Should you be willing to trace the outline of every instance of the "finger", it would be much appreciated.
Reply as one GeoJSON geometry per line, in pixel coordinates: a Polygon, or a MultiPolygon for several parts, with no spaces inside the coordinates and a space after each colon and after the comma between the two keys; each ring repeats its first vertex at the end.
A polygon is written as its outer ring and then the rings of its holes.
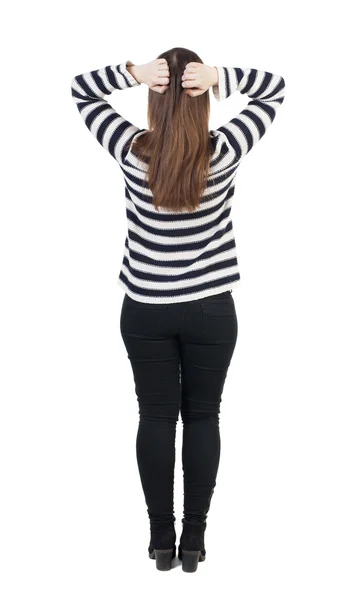
{"type": "Polygon", "coordinates": [[[199,87],[199,82],[197,78],[193,78],[189,79],[186,79],[181,82],[182,86],[185,87],[199,87]]]}
{"type": "Polygon", "coordinates": [[[192,72],[184,71],[183,76],[182,74],[182,79],[194,79],[199,76],[197,72],[192,72]]]}
{"type": "Polygon", "coordinates": [[[194,77],[190,79],[186,79],[182,81],[182,87],[187,88],[199,87],[198,86],[198,82],[196,78],[194,77]]]}
{"type": "Polygon", "coordinates": [[[164,68],[160,67],[157,70],[157,74],[158,74],[164,77],[165,76],[170,76],[169,68],[167,67],[164,68]]]}
{"type": "Polygon", "coordinates": [[[159,86],[160,85],[168,85],[170,81],[170,77],[158,76],[156,78],[155,85],[159,86]]]}
{"type": "Polygon", "coordinates": [[[184,72],[189,73],[194,73],[198,70],[198,66],[193,64],[194,63],[190,63],[185,67],[184,72]]]}
{"type": "Polygon", "coordinates": [[[168,86],[160,86],[155,85],[157,86],[153,86],[150,88],[151,90],[161,94],[165,93],[168,88],[168,86]]]}
{"type": "Polygon", "coordinates": [[[203,90],[190,89],[185,91],[186,94],[192,97],[195,97],[203,94],[204,93],[203,90]]]}

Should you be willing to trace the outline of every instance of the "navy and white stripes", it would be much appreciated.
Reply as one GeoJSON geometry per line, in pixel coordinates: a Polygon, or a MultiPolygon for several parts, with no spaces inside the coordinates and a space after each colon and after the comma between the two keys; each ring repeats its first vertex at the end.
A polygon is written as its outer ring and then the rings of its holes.
{"type": "Polygon", "coordinates": [[[230,149],[234,153],[238,160],[242,159],[262,137],[275,118],[278,107],[283,103],[285,90],[285,82],[283,77],[261,70],[230,67],[217,67],[219,75],[218,84],[212,88],[214,96],[218,101],[225,99],[236,90],[247,95],[252,99],[243,110],[226,124],[218,128],[218,131],[225,135],[230,149]]]}
{"type": "Polygon", "coordinates": [[[126,149],[126,144],[147,130],[138,128],[120,115],[104,97],[114,91],[140,85],[126,69],[131,60],[76,76],[71,83],[72,96],[85,123],[93,135],[118,163],[124,173],[126,212],[128,229],[125,241],[123,262],[117,283],[132,299],[147,303],[171,303],[193,300],[232,289],[240,284],[236,247],[231,217],[231,209],[234,192],[237,169],[242,159],[262,137],[275,118],[277,109],[284,100],[284,80],[281,76],[260,70],[231,67],[217,67],[219,75],[218,84],[212,88],[215,99],[221,101],[237,90],[248,95],[252,99],[242,111],[226,124],[209,132],[214,148],[206,190],[197,209],[193,213],[182,212],[156,211],[152,204],[152,193],[147,184],[147,164],[137,158],[132,149],[132,145],[126,149]]]}

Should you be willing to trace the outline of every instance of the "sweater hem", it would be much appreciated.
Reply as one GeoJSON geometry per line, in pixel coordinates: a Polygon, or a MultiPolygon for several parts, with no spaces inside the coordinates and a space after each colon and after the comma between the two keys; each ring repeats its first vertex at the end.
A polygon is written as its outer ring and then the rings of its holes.
{"type": "Polygon", "coordinates": [[[225,291],[237,290],[241,286],[241,282],[240,278],[216,287],[204,290],[191,294],[186,294],[182,296],[156,297],[136,294],[130,290],[124,282],[118,276],[117,283],[121,289],[122,288],[127,295],[134,300],[142,303],[153,304],[168,304],[199,300],[203,298],[221,293],[225,291]]]}

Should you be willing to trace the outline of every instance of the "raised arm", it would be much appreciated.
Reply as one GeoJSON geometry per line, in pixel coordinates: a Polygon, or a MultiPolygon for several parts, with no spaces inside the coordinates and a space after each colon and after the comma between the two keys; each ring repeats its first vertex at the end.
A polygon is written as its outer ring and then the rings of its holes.
{"type": "Polygon", "coordinates": [[[104,97],[109,95],[115,90],[123,90],[140,84],[126,68],[133,64],[130,60],[116,65],[111,65],[75,76],[71,82],[71,94],[86,125],[90,131],[98,141],[120,165],[122,161],[122,153],[125,143],[132,137],[141,130],[127,120],[110,105],[104,97]]]}
{"type": "Polygon", "coordinates": [[[247,154],[263,136],[274,120],[278,109],[284,101],[285,89],[285,82],[282,76],[265,71],[251,68],[228,67],[216,66],[218,75],[216,84],[212,86],[213,93],[216,100],[221,101],[233,94],[237,90],[243,94],[247,94],[251,99],[243,110],[228,122],[216,129],[226,136],[230,150],[235,153],[238,161],[247,154]]]}

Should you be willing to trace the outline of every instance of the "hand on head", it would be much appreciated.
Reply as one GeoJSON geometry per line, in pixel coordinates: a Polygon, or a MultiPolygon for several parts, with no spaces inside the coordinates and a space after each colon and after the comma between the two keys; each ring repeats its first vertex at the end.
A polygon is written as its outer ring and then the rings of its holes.
{"type": "MultiPolygon", "coordinates": [[[[187,64],[182,76],[182,85],[186,94],[193,97],[203,94],[216,82],[216,68],[197,62],[191,62],[187,64]]],[[[139,68],[142,74],[142,81],[148,85],[152,90],[162,94],[168,89],[170,81],[170,74],[168,65],[165,58],[160,58],[140,66],[139,68]]]]}

